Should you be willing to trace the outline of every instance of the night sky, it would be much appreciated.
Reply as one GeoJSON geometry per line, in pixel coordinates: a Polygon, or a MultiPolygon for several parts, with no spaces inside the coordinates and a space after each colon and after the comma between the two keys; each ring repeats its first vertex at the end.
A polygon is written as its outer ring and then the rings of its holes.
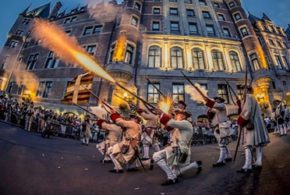
{"type": "MultiPolygon", "coordinates": [[[[290,0],[243,0],[244,8],[259,17],[264,12],[277,24],[285,28],[290,24],[290,0]]],[[[38,6],[42,5],[48,2],[50,0],[5,0],[5,3],[2,3],[0,10],[0,24],[1,28],[0,33],[0,47],[2,47],[6,39],[7,34],[10,28],[11,28],[19,13],[23,11],[27,6],[31,4],[33,9],[38,6]]],[[[81,5],[85,4],[88,0],[61,0],[64,6],[62,6],[68,10],[77,6],[77,5],[81,5]]],[[[53,5],[57,0],[51,0],[53,5]]]]}

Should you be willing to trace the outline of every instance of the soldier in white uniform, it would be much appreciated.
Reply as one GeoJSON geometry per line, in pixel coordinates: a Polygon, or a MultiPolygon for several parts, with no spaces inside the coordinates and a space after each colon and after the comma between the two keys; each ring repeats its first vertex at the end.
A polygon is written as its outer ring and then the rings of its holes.
{"type": "Polygon", "coordinates": [[[138,166],[136,156],[139,149],[138,147],[139,145],[141,133],[141,128],[139,123],[140,121],[136,118],[133,117],[128,120],[123,119],[120,114],[115,112],[116,113],[111,114],[110,118],[115,124],[123,128],[123,140],[120,142],[111,147],[110,147],[108,151],[112,160],[114,164],[114,169],[109,172],[116,173],[123,173],[123,166],[127,165],[132,166],[136,166],[133,169],[138,166]]]}
{"type": "Polygon", "coordinates": [[[104,157],[105,158],[101,161],[104,163],[106,163],[111,162],[110,157],[108,151],[108,149],[116,144],[121,141],[122,135],[122,128],[119,126],[115,124],[111,124],[105,121],[105,120],[100,119],[96,122],[100,129],[101,129],[108,132],[104,141],[96,145],[96,146],[99,151],[104,157]]]}
{"type": "Polygon", "coordinates": [[[226,108],[225,101],[223,98],[219,97],[215,97],[214,100],[208,99],[207,98],[206,105],[209,108],[208,115],[213,117],[210,119],[212,128],[214,128],[214,136],[216,137],[218,144],[220,148],[220,153],[218,161],[214,164],[213,163],[213,167],[220,167],[225,165],[227,161],[231,161],[232,159],[230,152],[228,148],[228,145],[230,141],[229,139],[230,137],[230,127],[231,123],[228,118],[226,108]]]}
{"type": "Polygon", "coordinates": [[[88,116],[86,116],[85,120],[82,124],[82,134],[81,143],[88,146],[89,144],[89,139],[92,137],[91,132],[91,126],[90,117],[88,116]]]}
{"type": "Polygon", "coordinates": [[[201,161],[196,161],[192,163],[190,162],[191,158],[191,140],[193,133],[193,129],[192,124],[185,119],[190,115],[187,112],[179,110],[175,111],[175,119],[172,119],[168,114],[162,113],[160,119],[160,123],[168,127],[176,129],[174,134],[175,138],[175,142],[170,143],[170,145],[166,147],[162,150],[153,154],[153,158],[157,165],[167,174],[167,180],[161,185],[171,185],[177,183],[178,181],[177,177],[182,173],[193,168],[197,168],[200,172],[201,168],[201,161]]]}
{"type": "Polygon", "coordinates": [[[244,134],[244,139],[245,157],[245,161],[244,165],[241,169],[236,172],[241,173],[247,173],[251,172],[253,167],[257,169],[261,169],[262,165],[262,148],[269,143],[269,138],[268,133],[263,120],[259,106],[255,98],[252,94],[253,94],[253,90],[250,86],[247,89],[247,94],[245,103],[243,106],[242,111],[238,119],[237,123],[243,128],[244,134]],[[256,151],[256,160],[254,164],[252,164],[252,151],[255,147],[256,151]]]}
{"type": "Polygon", "coordinates": [[[141,140],[143,147],[143,160],[147,160],[151,158],[149,156],[149,152],[150,146],[152,146],[155,152],[160,151],[159,141],[157,137],[156,136],[156,131],[158,130],[159,126],[159,121],[158,123],[159,118],[158,115],[156,115],[152,113],[146,112],[146,111],[142,109],[138,109],[137,112],[147,121],[144,128],[143,132],[141,136],[141,140]]]}
{"type": "Polygon", "coordinates": [[[33,104],[30,104],[27,109],[26,111],[25,120],[25,130],[30,132],[31,130],[32,123],[34,118],[34,111],[33,104]]]}

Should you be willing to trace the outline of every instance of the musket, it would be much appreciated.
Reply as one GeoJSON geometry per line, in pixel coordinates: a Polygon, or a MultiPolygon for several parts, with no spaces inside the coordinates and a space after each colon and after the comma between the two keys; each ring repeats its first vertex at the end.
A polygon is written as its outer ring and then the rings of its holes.
{"type": "MultiPolygon", "coordinates": [[[[238,128],[238,130],[239,132],[237,144],[235,150],[234,158],[233,161],[235,161],[237,156],[238,149],[240,144],[242,134],[243,128],[242,129],[240,125],[238,128]]],[[[247,93],[247,84],[248,80],[247,82],[248,78],[248,68],[246,67],[245,83],[244,87],[243,102],[244,105],[245,101],[247,93]]]]}
{"type": "Polygon", "coordinates": [[[110,105],[104,101],[102,100],[100,100],[100,98],[94,93],[89,89],[85,87],[83,87],[84,89],[91,93],[91,95],[92,95],[99,101],[101,101],[102,105],[103,104],[112,111],[114,110],[111,105],[110,105]]]}
{"type": "Polygon", "coordinates": [[[205,95],[203,93],[199,88],[195,86],[193,82],[191,81],[189,77],[186,76],[183,72],[184,71],[180,71],[184,77],[185,79],[186,77],[186,79],[192,86],[193,87],[194,87],[197,92],[204,98],[202,99],[206,99],[205,100],[209,98],[205,95]]]}
{"type": "Polygon", "coordinates": [[[87,109],[82,107],[82,106],[79,105],[75,103],[72,103],[73,105],[83,110],[92,115],[96,117],[96,115],[87,109]]]}
{"type": "Polygon", "coordinates": [[[147,102],[147,101],[140,97],[135,94],[123,86],[119,83],[116,83],[116,85],[120,87],[120,88],[124,90],[139,100],[145,105],[146,105],[152,109],[156,110],[157,108],[153,105],[147,102]]]}
{"type": "Polygon", "coordinates": [[[163,98],[166,98],[166,95],[152,82],[151,82],[149,78],[146,78],[149,84],[151,84],[163,98]]]}
{"type": "Polygon", "coordinates": [[[235,91],[234,91],[232,87],[226,79],[224,79],[224,80],[229,87],[229,88],[232,92],[234,95],[237,101],[238,99],[239,101],[239,98],[235,91]]]}

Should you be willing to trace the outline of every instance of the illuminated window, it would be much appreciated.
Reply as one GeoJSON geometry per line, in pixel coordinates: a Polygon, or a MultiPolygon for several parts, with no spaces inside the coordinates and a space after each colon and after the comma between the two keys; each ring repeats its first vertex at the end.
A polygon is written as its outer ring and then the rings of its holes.
{"type": "Polygon", "coordinates": [[[204,54],[202,50],[198,48],[194,48],[193,50],[192,48],[192,56],[193,66],[195,69],[202,70],[206,69],[205,63],[204,60],[204,54]]]}
{"type": "Polygon", "coordinates": [[[218,96],[223,98],[224,100],[225,98],[225,103],[229,103],[229,100],[228,87],[226,84],[218,84],[218,96]]]}
{"type": "Polygon", "coordinates": [[[157,89],[160,90],[160,85],[159,83],[156,83],[152,84],[148,84],[147,93],[147,99],[149,103],[157,104],[159,102],[160,96],[159,91],[158,93],[157,89]]]}
{"type": "Polygon", "coordinates": [[[270,42],[271,46],[276,46],[273,40],[271,39],[269,39],[269,44],[270,42]]]}
{"type": "Polygon", "coordinates": [[[276,62],[277,64],[276,65],[278,69],[283,69],[283,66],[282,61],[280,56],[276,55],[275,58],[276,58],[276,62]]]}
{"type": "Polygon", "coordinates": [[[172,97],[174,102],[180,101],[184,101],[185,99],[185,95],[184,84],[173,84],[172,89],[173,90],[172,97]]]}
{"type": "Polygon", "coordinates": [[[219,71],[221,71],[226,70],[224,62],[222,53],[221,52],[217,50],[213,50],[212,53],[212,57],[214,70],[219,71]]]}
{"type": "Polygon", "coordinates": [[[47,59],[45,64],[45,68],[51,68],[49,69],[55,68],[57,67],[59,63],[59,59],[55,57],[53,52],[51,51],[50,51],[47,59]]]}
{"type": "Polygon", "coordinates": [[[234,72],[238,72],[242,71],[241,65],[238,54],[236,52],[232,51],[230,53],[231,66],[232,65],[234,72]]]}
{"type": "Polygon", "coordinates": [[[13,90],[14,86],[16,86],[16,82],[10,82],[7,88],[7,93],[12,93],[12,88],[13,90]]]}
{"type": "Polygon", "coordinates": [[[156,68],[161,67],[161,58],[162,60],[161,53],[161,48],[157,46],[152,46],[149,48],[148,61],[148,67],[152,68],[156,68]]]}
{"type": "Polygon", "coordinates": [[[125,58],[125,62],[129,64],[132,64],[133,60],[134,48],[132,45],[128,44],[127,45],[127,46],[125,58]]]}
{"type": "Polygon", "coordinates": [[[51,92],[52,86],[52,81],[43,81],[39,83],[38,89],[36,94],[38,97],[47,98],[48,98],[51,92]]]}
{"type": "Polygon", "coordinates": [[[289,69],[289,65],[286,57],[284,56],[282,57],[284,62],[284,66],[288,71],[289,69]]]}
{"type": "Polygon", "coordinates": [[[250,59],[252,66],[253,70],[256,71],[260,69],[260,67],[261,69],[260,64],[258,60],[258,57],[256,53],[254,53],[250,55],[250,59]]]}
{"type": "Polygon", "coordinates": [[[182,69],[184,67],[183,60],[183,50],[181,48],[177,47],[174,47],[170,49],[170,58],[171,68],[176,69],[182,69]]]}

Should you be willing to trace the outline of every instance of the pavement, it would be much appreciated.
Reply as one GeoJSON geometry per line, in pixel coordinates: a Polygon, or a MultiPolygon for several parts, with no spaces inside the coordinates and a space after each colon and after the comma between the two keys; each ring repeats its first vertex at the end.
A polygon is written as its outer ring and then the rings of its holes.
{"type": "MultiPolygon", "coordinates": [[[[271,143],[265,148],[263,169],[259,172],[255,172],[247,176],[236,173],[236,170],[240,168],[243,164],[242,147],[238,155],[236,162],[228,163],[225,167],[219,168],[212,168],[212,164],[218,159],[219,151],[217,145],[193,146],[192,151],[192,160],[203,160],[203,171],[199,174],[194,170],[187,173],[180,179],[180,183],[172,186],[164,187],[159,185],[165,180],[164,174],[156,165],[152,171],[127,172],[123,174],[116,175],[108,172],[114,166],[111,164],[100,164],[101,155],[97,151],[94,143],[87,146],[81,145],[79,141],[56,137],[49,139],[42,138],[39,134],[26,132],[19,128],[8,124],[0,123],[0,194],[8,195],[13,194],[20,194],[24,195],[29,194],[74,194],[83,195],[92,194],[96,195],[101,194],[115,194],[120,195],[127,194],[159,194],[163,195],[168,194],[216,194],[290,194],[290,135],[282,137],[271,135],[271,143]]],[[[232,154],[234,153],[235,143],[231,143],[230,148],[232,154]]]]}

